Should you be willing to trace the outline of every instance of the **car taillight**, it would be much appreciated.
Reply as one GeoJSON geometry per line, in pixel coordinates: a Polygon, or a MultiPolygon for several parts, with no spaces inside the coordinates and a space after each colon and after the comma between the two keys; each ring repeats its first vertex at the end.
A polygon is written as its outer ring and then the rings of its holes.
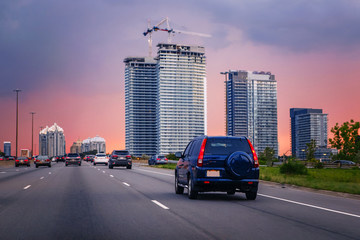
{"type": "Polygon", "coordinates": [[[112,155],[112,158],[118,158],[118,155],[112,155]]]}
{"type": "Polygon", "coordinates": [[[19,162],[19,160],[16,160],[16,162],[19,162]]]}
{"type": "Polygon", "coordinates": [[[126,158],[131,158],[131,155],[127,155],[126,158]]]}
{"type": "Polygon", "coordinates": [[[206,138],[205,138],[202,143],[199,155],[198,157],[197,166],[202,167],[203,165],[203,160],[205,148],[207,140],[206,138]]]}
{"type": "Polygon", "coordinates": [[[80,159],[80,157],[76,157],[76,159],[80,159]]]}
{"type": "Polygon", "coordinates": [[[155,159],[158,160],[162,160],[159,158],[155,159]]]}
{"type": "Polygon", "coordinates": [[[50,161],[50,159],[45,160],[48,161],[50,161]]]}
{"type": "Polygon", "coordinates": [[[29,160],[27,159],[23,160],[26,162],[29,160]]]}
{"type": "Polygon", "coordinates": [[[71,159],[68,157],[66,157],[66,159],[71,159]]]}
{"type": "Polygon", "coordinates": [[[163,160],[168,161],[168,159],[166,158],[163,160]]]}
{"type": "Polygon", "coordinates": [[[257,168],[259,167],[259,163],[257,155],[254,148],[249,139],[247,139],[248,142],[251,149],[251,150],[253,157],[254,163],[254,167],[257,168]]]}

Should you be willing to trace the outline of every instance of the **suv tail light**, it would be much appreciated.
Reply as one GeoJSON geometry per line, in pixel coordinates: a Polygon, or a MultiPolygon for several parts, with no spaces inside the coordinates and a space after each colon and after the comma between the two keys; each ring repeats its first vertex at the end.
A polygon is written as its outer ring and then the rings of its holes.
{"type": "Polygon", "coordinates": [[[248,142],[251,149],[251,150],[253,157],[254,163],[254,167],[257,168],[259,167],[259,163],[257,155],[254,148],[249,139],[247,139],[248,142]]]}
{"type": "Polygon", "coordinates": [[[205,148],[207,140],[207,138],[205,138],[202,143],[199,155],[198,157],[197,166],[202,167],[203,165],[203,160],[205,148]]]}

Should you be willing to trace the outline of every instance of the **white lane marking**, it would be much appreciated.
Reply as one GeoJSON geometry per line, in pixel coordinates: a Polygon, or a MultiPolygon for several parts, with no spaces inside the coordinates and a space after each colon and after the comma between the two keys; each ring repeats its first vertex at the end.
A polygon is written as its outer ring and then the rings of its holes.
{"type": "Polygon", "coordinates": [[[49,174],[52,174],[50,171],[49,174]]]}
{"type": "Polygon", "coordinates": [[[45,178],[43,177],[40,178],[41,180],[45,178]]]}
{"type": "Polygon", "coordinates": [[[160,172],[145,170],[141,169],[137,169],[135,170],[141,171],[153,173],[162,175],[174,177],[174,175],[172,174],[160,173],[160,172]]]}
{"type": "Polygon", "coordinates": [[[20,170],[15,170],[18,172],[20,170]]]}
{"type": "Polygon", "coordinates": [[[99,168],[98,170],[100,170],[99,168]]]}
{"type": "Polygon", "coordinates": [[[110,177],[115,177],[112,175],[110,175],[110,177]]]}
{"type": "Polygon", "coordinates": [[[360,215],[353,214],[336,210],[331,209],[317,206],[309,204],[299,202],[286,199],[276,197],[258,193],[258,195],[265,197],[274,199],[282,201],[291,203],[300,205],[305,206],[322,210],[332,212],[349,216],[360,218],[360,215]]]}
{"type": "Polygon", "coordinates": [[[23,188],[26,189],[27,189],[31,187],[31,185],[27,185],[27,186],[23,188]]]}
{"type": "Polygon", "coordinates": [[[105,173],[105,171],[101,171],[104,173],[105,173]]]}
{"type": "Polygon", "coordinates": [[[7,173],[5,172],[0,172],[1,173],[7,173]]]}
{"type": "Polygon", "coordinates": [[[123,182],[123,184],[129,187],[131,185],[125,182],[123,182]]]}
{"type": "Polygon", "coordinates": [[[151,200],[152,202],[164,209],[166,210],[170,209],[168,207],[155,200],[151,200]]]}

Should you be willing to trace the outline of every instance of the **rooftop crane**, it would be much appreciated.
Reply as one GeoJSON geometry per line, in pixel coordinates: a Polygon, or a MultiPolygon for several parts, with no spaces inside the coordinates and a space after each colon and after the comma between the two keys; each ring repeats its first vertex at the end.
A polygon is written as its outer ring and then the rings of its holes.
{"type": "Polygon", "coordinates": [[[192,32],[185,31],[179,30],[175,30],[170,27],[169,19],[170,18],[166,17],[157,24],[152,27],[151,28],[151,23],[149,19],[148,22],[148,27],[146,31],[144,32],[143,33],[144,36],[148,36],[149,52],[149,57],[153,56],[152,55],[152,33],[154,32],[161,31],[168,32],[168,43],[171,43],[172,38],[171,40],[172,35],[179,34],[184,34],[197,36],[204,37],[211,37],[211,35],[207,34],[192,32]],[[166,27],[164,28],[159,27],[164,24],[165,23],[166,23],[166,27]]]}

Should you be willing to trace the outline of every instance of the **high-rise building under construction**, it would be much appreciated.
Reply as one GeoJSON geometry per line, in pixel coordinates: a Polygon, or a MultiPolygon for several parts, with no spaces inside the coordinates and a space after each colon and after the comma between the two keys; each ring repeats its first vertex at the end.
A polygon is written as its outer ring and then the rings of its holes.
{"type": "Polygon", "coordinates": [[[206,134],[206,64],[205,51],[204,47],[165,43],[157,44],[158,49],[158,53],[155,59],[147,58],[127,58],[124,60],[125,64],[125,115],[126,149],[135,156],[173,153],[177,151],[182,151],[194,137],[206,134]]]}

